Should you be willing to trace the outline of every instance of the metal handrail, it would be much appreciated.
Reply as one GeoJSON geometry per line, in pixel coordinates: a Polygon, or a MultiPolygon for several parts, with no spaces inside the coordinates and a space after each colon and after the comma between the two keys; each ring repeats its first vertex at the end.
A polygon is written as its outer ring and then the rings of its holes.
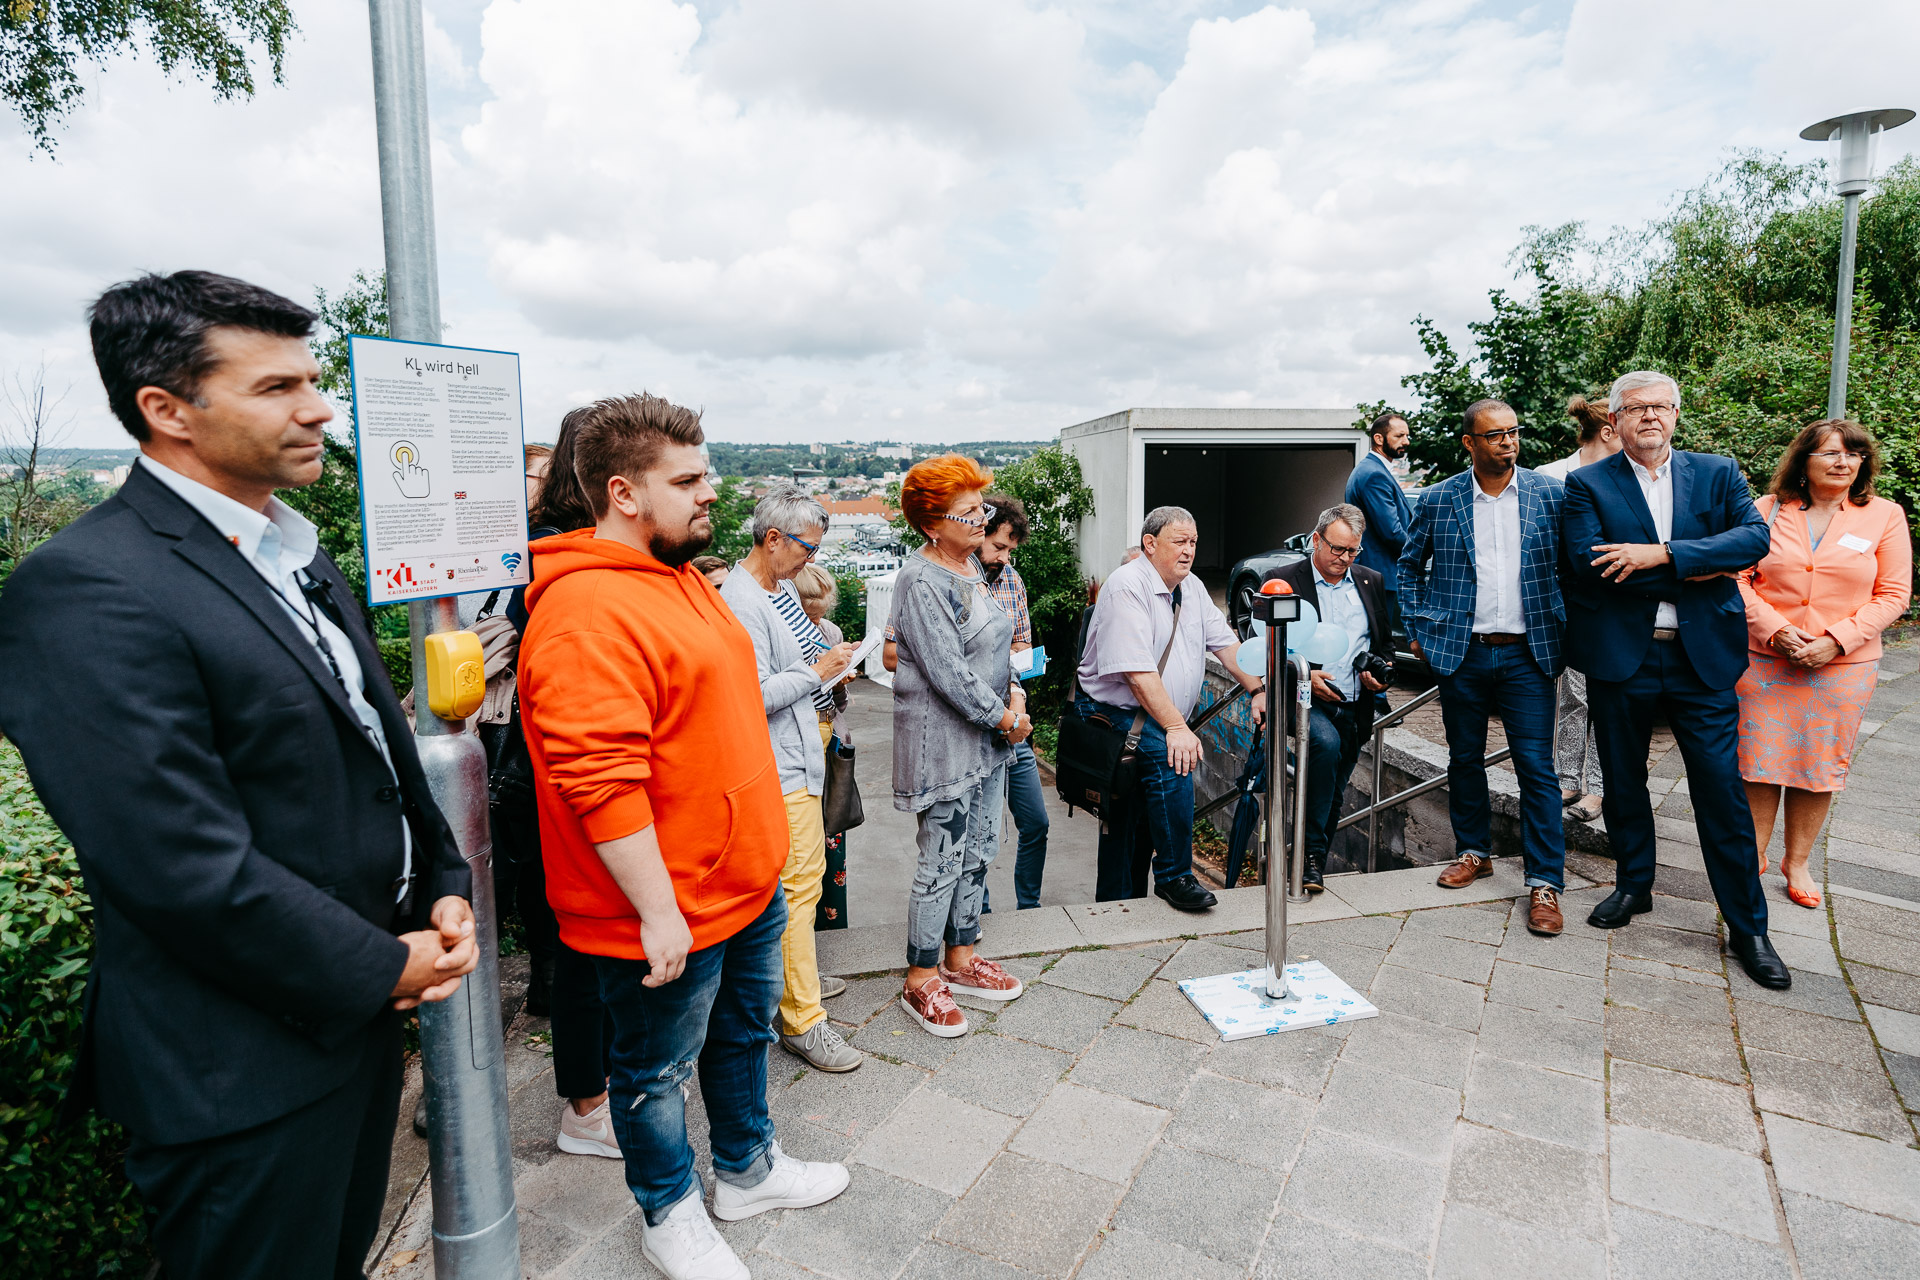
{"type": "MultiPolygon", "coordinates": [[[[1378,815],[1387,810],[1405,804],[1446,784],[1449,776],[1445,773],[1413,786],[1383,800],[1379,797],[1383,781],[1385,732],[1410,714],[1439,697],[1440,691],[1436,685],[1389,711],[1374,722],[1372,734],[1372,781],[1369,804],[1338,821],[1334,830],[1344,830],[1364,819],[1368,825],[1368,851],[1366,871],[1370,874],[1377,869],[1378,815]]],[[[1486,756],[1483,766],[1491,766],[1511,758],[1512,747],[1504,747],[1486,756]]]]}

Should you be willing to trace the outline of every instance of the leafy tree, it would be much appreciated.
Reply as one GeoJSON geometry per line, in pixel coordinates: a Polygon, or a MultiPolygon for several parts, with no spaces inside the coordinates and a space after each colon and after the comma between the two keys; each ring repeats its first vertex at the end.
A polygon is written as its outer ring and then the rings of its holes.
{"type": "MultiPolygon", "coordinates": [[[[1585,238],[1577,225],[1529,233],[1515,254],[1534,287],[1523,295],[1491,290],[1492,317],[1468,326],[1473,348],[1463,356],[1425,316],[1414,319],[1429,367],[1401,380],[1415,402],[1407,411],[1419,464],[1446,473],[1459,469],[1458,410],[1482,393],[1513,402],[1524,428],[1522,461],[1531,466],[1571,451],[1571,431],[1558,408],[1573,391],[1595,396],[1628,369],[1645,368],[1670,372],[1682,385],[1681,447],[1733,456],[1756,487],[1764,487],[1787,442],[1807,423],[1825,416],[1841,218],[1840,202],[1827,192],[1824,162],[1795,165],[1749,151],[1736,155],[1708,181],[1681,196],[1669,216],[1596,242],[1585,238]]],[[[1879,439],[1885,464],[1879,490],[1915,515],[1920,506],[1920,162],[1910,157],[1891,167],[1861,211],[1847,410],[1879,439]]]]}
{"type": "Polygon", "coordinates": [[[723,479],[717,491],[717,499],[709,511],[714,534],[709,553],[722,557],[731,564],[743,559],[751,549],[751,518],[757,501],[751,490],[741,478],[736,476],[723,479]]]}
{"type": "Polygon", "coordinates": [[[143,45],[166,74],[185,71],[202,80],[210,80],[218,98],[251,97],[255,89],[251,45],[263,45],[274,83],[282,83],[286,43],[297,27],[287,0],[8,0],[0,6],[0,93],[19,113],[39,149],[54,153],[53,126],[76,107],[86,94],[78,66],[83,58],[100,66],[143,45]]]}
{"type": "Polygon", "coordinates": [[[1035,644],[1046,646],[1050,657],[1049,671],[1028,685],[1035,722],[1046,730],[1039,740],[1050,756],[1052,727],[1070,682],[1070,670],[1081,613],[1087,603],[1087,582],[1079,567],[1077,538],[1080,522],[1094,512],[1094,492],[1085,482],[1079,460],[1054,444],[997,470],[992,488],[1019,498],[1028,511],[1030,537],[1014,552],[1014,563],[1027,587],[1035,644]]]}

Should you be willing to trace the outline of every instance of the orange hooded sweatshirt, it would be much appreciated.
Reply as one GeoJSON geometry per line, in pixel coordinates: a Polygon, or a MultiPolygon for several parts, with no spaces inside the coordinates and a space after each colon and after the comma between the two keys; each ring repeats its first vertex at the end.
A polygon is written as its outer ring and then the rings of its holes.
{"type": "Polygon", "coordinates": [[[593,847],[653,826],[696,950],[724,941],[757,918],[770,901],[788,851],[787,823],[749,636],[705,578],[686,565],[676,569],[588,529],[532,543],[533,582],[525,596],[530,618],[520,647],[517,677],[523,724],[534,771],[548,895],[566,945],[588,954],[643,960],[639,916],[593,847]]]}

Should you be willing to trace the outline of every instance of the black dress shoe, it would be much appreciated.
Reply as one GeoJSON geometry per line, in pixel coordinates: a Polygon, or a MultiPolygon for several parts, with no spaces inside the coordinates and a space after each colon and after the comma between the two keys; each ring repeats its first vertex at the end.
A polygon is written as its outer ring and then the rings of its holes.
{"type": "Polygon", "coordinates": [[[1209,910],[1217,904],[1216,896],[1200,884],[1192,872],[1157,884],[1154,893],[1178,910],[1193,912],[1209,910]]]}
{"type": "Polygon", "coordinates": [[[1594,907],[1587,920],[1590,926],[1606,929],[1618,928],[1629,924],[1632,915],[1651,912],[1651,894],[1645,891],[1637,893],[1623,889],[1617,889],[1594,907]]]}
{"type": "Polygon", "coordinates": [[[1324,892],[1324,870],[1317,859],[1308,859],[1303,870],[1303,892],[1311,893],[1324,892]]]}
{"type": "Polygon", "coordinates": [[[1756,984],[1770,989],[1785,990],[1791,986],[1791,976],[1787,967],[1775,951],[1766,935],[1745,935],[1729,931],[1728,948],[1736,956],[1745,972],[1756,984]]]}

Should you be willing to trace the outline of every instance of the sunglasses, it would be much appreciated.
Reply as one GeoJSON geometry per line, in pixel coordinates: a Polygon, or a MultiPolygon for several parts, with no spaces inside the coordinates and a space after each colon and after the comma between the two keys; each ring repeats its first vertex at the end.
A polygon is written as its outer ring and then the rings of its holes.
{"type": "Polygon", "coordinates": [[[943,513],[941,518],[963,524],[970,527],[983,528],[993,520],[997,510],[992,504],[983,504],[980,516],[975,518],[947,513],[943,513]]]}

